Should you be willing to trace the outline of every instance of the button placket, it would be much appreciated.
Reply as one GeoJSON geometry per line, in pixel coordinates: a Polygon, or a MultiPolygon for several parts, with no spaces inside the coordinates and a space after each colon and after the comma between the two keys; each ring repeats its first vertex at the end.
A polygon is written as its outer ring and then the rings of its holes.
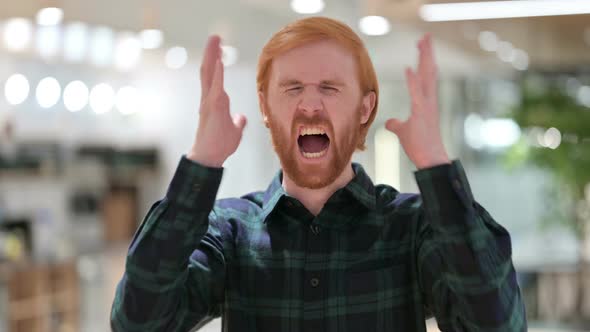
{"type": "MultiPolygon", "coordinates": [[[[326,245],[326,238],[327,234],[320,234],[321,228],[316,217],[307,224],[309,231],[307,231],[305,248],[306,256],[306,260],[303,278],[301,279],[302,287],[303,300],[305,304],[313,304],[326,298],[327,294],[327,284],[322,283],[322,279],[327,280],[324,264],[326,264],[319,256],[327,254],[326,245]],[[308,259],[312,256],[312,260],[308,259]]],[[[304,330],[309,331],[325,331],[325,322],[323,313],[318,317],[315,313],[312,319],[304,316],[304,330]]]]}
{"type": "Polygon", "coordinates": [[[309,226],[312,233],[312,234],[317,235],[320,233],[320,229],[319,225],[311,224],[309,225],[311,226],[309,226]]]}
{"type": "Polygon", "coordinates": [[[194,183],[196,184],[193,184],[192,188],[194,192],[199,192],[201,188],[201,185],[198,183],[194,183]]]}
{"type": "Polygon", "coordinates": [[[310,285],[314,288],[318,286],[320,282],[318,278],[314,277],[310,279],[310,285]]]}

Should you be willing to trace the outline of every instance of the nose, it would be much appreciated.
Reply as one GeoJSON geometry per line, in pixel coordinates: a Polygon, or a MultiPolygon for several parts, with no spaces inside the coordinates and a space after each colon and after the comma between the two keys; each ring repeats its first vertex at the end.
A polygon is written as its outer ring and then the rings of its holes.
{"type": "Polygon", "coordinates": [[[306,86],[302,94],[301,95],[301,99],[298,105],[299,109],[307,113],[314,113],[319,111],[323,109],[323,103],[321,94],[317,91],[316,86],[306,86]]]}

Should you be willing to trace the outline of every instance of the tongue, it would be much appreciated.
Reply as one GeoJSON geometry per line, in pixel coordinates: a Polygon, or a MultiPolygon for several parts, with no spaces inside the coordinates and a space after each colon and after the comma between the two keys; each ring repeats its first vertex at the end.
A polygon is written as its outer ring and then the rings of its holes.
{"type": "Polygon", "coordinates": [[[303,136],[300,136],[298,140],[300,146],[303,152],[312,153],[320,152],[327,148],[328,144],[329,144],[329,140],[326,135],[307,135],[303,136]]]}

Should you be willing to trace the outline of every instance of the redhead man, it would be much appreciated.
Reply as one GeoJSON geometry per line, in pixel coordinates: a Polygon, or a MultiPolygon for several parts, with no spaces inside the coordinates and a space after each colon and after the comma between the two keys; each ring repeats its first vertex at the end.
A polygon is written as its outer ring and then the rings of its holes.
{"type": "Polygon", "coordinates": [[[441,331],[526,331],[525,311],[512,262],[510,236],[473,198],[460,161],[450,161],[443,145],[439,128],[436,70],[430,36],[420,39],[418,69],[405,72],[413,107],[408,120],[389,119],[385,126],[397,135],[405,151],[417,168],[415,175],[421,194],[403,194],[386,185],[374,185],[360,164],[350,162],[353,151],[364,148],[366,134],[376,114],[379,91],[375,72],[362,41],[346,24],[327,18],[313,17],[293,22],[275,34],[265,46],[259,60],[257,83],[261,112],[282,167],[266,190],[235,198],[215,200],[225,161],[238,147],[246,121],[243,115],[230,115],[229,99],[224,90],[219,37],[209,38],[201,69],[202,91],[198,129],[192,149],[182,157],[165,197],[151,208],[129,247],[124,277],[118,286],[110,319],[114,331],[186,331],[197,329],[216,317],[222,316],[222,331],[266,332],[325,331],[426,331],[425,319],[434,315],[441,331]]]}

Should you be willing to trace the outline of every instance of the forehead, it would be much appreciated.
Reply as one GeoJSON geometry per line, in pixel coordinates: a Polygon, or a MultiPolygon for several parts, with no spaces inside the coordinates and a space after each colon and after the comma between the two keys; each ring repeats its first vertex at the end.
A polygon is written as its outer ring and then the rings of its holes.
{"type": "Polygon", "coordinates": [[[284,79],[294,79],[299,80],[305,83],[316,82],[323,80],[335,79],[349,82],[357,79],[356,62],[352,53],[347,49],[336,42],[331,40],[323,40],[310,43],[297,47],[282,54],[273,59],[271,68],[270,83],[273,85],[284,79]]]}

